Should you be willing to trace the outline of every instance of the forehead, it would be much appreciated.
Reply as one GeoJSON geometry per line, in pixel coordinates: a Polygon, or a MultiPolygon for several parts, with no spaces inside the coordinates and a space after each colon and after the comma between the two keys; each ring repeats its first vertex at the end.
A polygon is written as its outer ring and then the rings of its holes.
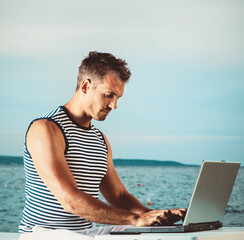
{"type": "Polygon", "coordinates": [[[104,76],[103,81],[102,83],[98,85],[100,89],[101,90],[105,92],[110,92],[115,94],[120,97],[121,96],[123,95],[125,83],[126,82],[122,82],[116,75],[112,73],[109,73],[104,76]]]}

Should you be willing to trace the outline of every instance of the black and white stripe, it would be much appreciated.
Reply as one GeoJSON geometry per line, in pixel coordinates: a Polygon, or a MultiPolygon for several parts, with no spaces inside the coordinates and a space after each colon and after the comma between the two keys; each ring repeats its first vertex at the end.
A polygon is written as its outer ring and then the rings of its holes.
{"type": "MultiPolygon", "coordinates": [[[[99,186],[107,171],[107,147],[105,141],[101,132],[92,125],[88,128],[84,128],[71,119],[67,111],[62,105],[41,117],[40,119],[48,119],[56,123],[61,130],[64,136],[66,144],[65,157],[71,171],[77,183],[79,190],[91,195],[95,198],[98,198],[99,192],[99,186]]],[[[23,217],[19,226],[20,233],[31,232],[34,226],[38,226],[55,229],[59,229],[59,228],[71,230],[78,232],[83,230],[92,226],[92,222],[67,212],[63,208],[41,179],[36,170],[25,142],[24,147],[24,164],[26,176],[26,185],[25,189],[26,199],[25,206],[23,212],[23,217]]]]}

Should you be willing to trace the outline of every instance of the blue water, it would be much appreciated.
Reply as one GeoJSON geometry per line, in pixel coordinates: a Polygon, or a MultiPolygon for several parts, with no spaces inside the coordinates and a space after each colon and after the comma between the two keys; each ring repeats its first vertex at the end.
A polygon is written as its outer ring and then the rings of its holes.
{"type": "MultiPolygon", "coordinates": [[[[199,172],[200,167],[131,167],[116,167],[118,173],[123,183],[129,192],[136,196],[143,204],[152,203],[149,207],[153,209],[159,209],[172,208],[187,207],[199,172]]],[[[21,217],[25,199],[24,192],[25,179],[23,165],[0,165],[0,231],[11,232],[17,232],[18,225],[21,217]]],[[[223,222],[224,226],[244,226],[244,168],[240,168],[235,185],[233,189],[223,222]]],[[[101,200],[103,200],[101,195],[101,200]]]]}

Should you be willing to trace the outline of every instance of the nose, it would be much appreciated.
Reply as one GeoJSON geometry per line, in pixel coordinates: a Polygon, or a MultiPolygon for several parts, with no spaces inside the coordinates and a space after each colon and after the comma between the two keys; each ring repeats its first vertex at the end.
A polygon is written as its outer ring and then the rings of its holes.
{"type": "Polygon", "coordinates": [[[109,103],[109,107],[112,109],[117,109],[117,99],[115,96],[112,101],[109,103]]]}

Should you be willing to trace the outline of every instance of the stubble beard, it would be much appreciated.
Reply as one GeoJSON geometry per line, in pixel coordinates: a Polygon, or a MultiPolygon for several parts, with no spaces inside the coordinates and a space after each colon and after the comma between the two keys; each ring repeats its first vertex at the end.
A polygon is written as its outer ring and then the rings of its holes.
{"type": "Polygon", "coordinates": [[[98,121],[104,121],[108,115],[110,113],[105,114],[107,113],[103,111],[105,110],[102,110],[96,114],[97,115],[92,118],[98,121]]]}

